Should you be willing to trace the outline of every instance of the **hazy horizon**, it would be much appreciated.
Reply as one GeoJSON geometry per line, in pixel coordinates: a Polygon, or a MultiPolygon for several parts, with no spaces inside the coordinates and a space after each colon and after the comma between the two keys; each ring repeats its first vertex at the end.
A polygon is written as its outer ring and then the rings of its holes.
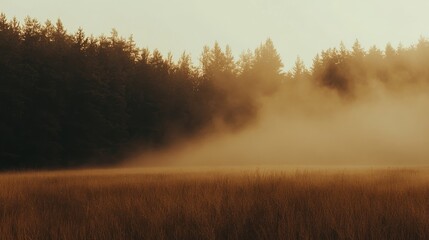
{"type": "Polygon", "coordinates": [[[16,17],[21,23],[27,15],[40,21],[61,19],[68,32],[74,32],[81,26],[88,35],[109,35],[113,28],[117,29],[120,35],[126,37],[132,35],[138,47],[160,50],[164,56],[170,51],[176,59],[185,51],[192,56],[194,64],[198,64],[199,58],[205,44],[210,46],[217,40],[221,46],[230,45],[236,60],[241,52],[258,47],[267,37],[272,39],[287,70],[291,68],[297,56],[301,57],[307,66],[311,66],[313,57],[318,53],[329,48],[337,47],[341,41],[349,48],[357,38],[365,49],[375,45],[382,50],[388,42],[395,46],[401,44],[408,46],[415,43],[420,36],[428,37],[427,24],[429,17],[424,11],[429,8],[429,2],[418,0],[403,2],[379,1],[375,2],[366,0],[358,2],[333,0],[321,2],[317,1],[262,1],[258,0],[246,1],[199,1],[195,0],[179,1],[140,1],[126,0],[118,2],[92,1],[62,1],[44,0],[38,1],[20,0],[10,1],[0,0],[1,10],[10,18],[16,17]]]}

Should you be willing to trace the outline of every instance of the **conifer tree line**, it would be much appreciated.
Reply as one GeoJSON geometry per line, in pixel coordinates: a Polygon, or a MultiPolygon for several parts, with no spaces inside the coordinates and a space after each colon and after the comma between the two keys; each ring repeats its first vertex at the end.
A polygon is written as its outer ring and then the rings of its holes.
{"type": "Polygon", "coordinates": [[[388,45],[383,51],[375,47],[365,51],[357,41],[350,51],[343,46],[327,50],[316,56],[311,68],[307,69],[299,57],[290,72],[284,72],[281,59],[270,38],[253,51],[244,52],[238,60],[234,59],[230,47],[222,48],[216,43],[211,47],[205,47],[202,52],[199,67],[192,64],[190,55],[184,54],[175,62],[171,55],[164,56],[157,50],[139,49],[132,38],[124,39],[114,30],[107,36],[86,36],[82,28],[72,34],[67,32],[60,20],[55,23],[48,21],[42,24],[38,20],[28,17],[21,23],[14,18],[10,20],[1,13],[0,25],[0,169],[63,167],[113,163],[123,153],[136,148],[151,148],[162,147],[175,141],[205,133],[210,126],[221,125],[232,130],[240,129],[256,118],[260,99],[275,94],[287,94],[293,91],[294,82],[306,82],[315,87],[331,90],[345,97],[353,96],[356,86],[368,84],[371,80],[396,88],[405,83],[429,83],[429,42],[423,38],[415,45],[407,48],[388,45]]]}

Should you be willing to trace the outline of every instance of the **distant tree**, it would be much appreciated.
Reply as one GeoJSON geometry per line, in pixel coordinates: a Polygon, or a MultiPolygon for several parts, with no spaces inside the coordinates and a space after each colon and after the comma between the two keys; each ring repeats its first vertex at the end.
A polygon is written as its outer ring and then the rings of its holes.
{"type": "Polygon", "coordinates": [[[350,84],[347,73],[348,61],[344,56],[339,53],[337,49],[328,49],[327,51],[323,51],[321,55],[321,59],[318,61],[321,63],[320,66],[313,66],[313,69],[316,69],[316,75],[313,75],[316,82],[321,86],[336,90],[341,94],[345,94],[349,92],[350,88],[350,84]]]}
{"type": "Polygon", "coordinates": [[[301,80],[305,80],[309,79],[310,75],[310,73],[307,69],[304,63],[300,57],[297,57],[294,66],[292,70],[292,79],[295,80],[299,81],[301,80]]]}
{"type": "Polygon", "coordinates": [[[390,43],[388,43],[385,48],[385,52],[384,50],[385,56],[387,58],[393,58],[396,54],[396,50],[394,49],[390,43]]]}
{"type": "Polygon", "coordinates": [[[247,78],[251,76],[247,75],[250,73],[253,67],[254,63],[254,55],[252,51],[248,50],[247,51],[242,53],[240,56],[238,63],[239,69],[239,73],[243,78],[247,78]]]}
{"type": "Polygon", "coordinates": [[[383,79],[383,69],[384,67],[383,52],[375,46],[371,46],[373,47],[370,47],[366,56],[365,57],[365,68],[368,74],[368,77],[375,78],[379,80],[383,79]]]}
{"type": "Polygon", "coordinates": [[[277,52],[271,39],[267,39],[264,44],[262,44],[255,50],[254,57],[253,66],[248,74],[254,76],[250,78],[248,84],[259,92],[263,94],[268,95],[274,93],[281,83],[285,76],[282,70],[283,64],[279,55],[277,52]]]}
{"type": "Polygon", "coordinates": [[[417,71],[416,76],[424,81],[429,82],[429,61],[426,60],[429,58],[429,40],[425,38],[421,37],[418,42],[414,50],[415,53],[413,57],[418,64],[413,64],[418,68],[417,71]]]}
{"type": "Polygon", "coordinates": [[[354,59],[358,60],[356,59],[362,60],[364,56],[365,58],[366,53],[364,49],[362,47],[358,40],[356,40],[353,45],[352,47],[352,51],[351,53],[354,58],[354,59]]]}
{"type": "Polygon", "coordinates": [[[9,23],[4,13],[0,17],[0,110],[0,168],[9,167],[18,167],[24,164],[22,160],[21,140],[20,133],[25,126],[23,124],[23,115],[26,110],[26,94],[23,80],[20,74],[22,72],[21,47],[21,29],[15,18],[9,23]]]}

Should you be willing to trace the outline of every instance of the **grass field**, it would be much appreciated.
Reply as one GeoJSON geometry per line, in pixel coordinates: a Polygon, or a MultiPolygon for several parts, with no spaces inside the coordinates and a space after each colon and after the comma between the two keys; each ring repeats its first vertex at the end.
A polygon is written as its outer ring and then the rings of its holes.
{"type": "Polygon", "coordinates": [[[124,169],[120,170],[92,170],[41,172],[0,173],[0,239],[429,239],[429,170],[397,169],[293,170],[253,170],[249,169],[221,170],[201,170],[124,169]]]}

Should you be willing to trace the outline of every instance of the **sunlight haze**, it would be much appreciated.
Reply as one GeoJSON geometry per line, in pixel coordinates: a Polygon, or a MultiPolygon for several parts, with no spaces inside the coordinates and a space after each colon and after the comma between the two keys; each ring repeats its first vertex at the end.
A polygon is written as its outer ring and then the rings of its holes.
{"type": "Polygon", "coordinates": [[[0,11],[6,14],[9,19],[15,16],[21,23],[27,15],[43,22],[48,19],[55,21],[60,18],[69,32],[74,32],[81,26],[87,35],[108,35],[114,27],[122,37],[132,36],[140,48],[147,47],[151,50],[157,48],[165,55],[170,51],[176,59],[184,51],[191,54],[196,65],[204,45],[212,46],[215,40],[223,46],[230,45],[236,58],[243,51],[257,48],[266,38],[271,38],[283,60],[286,70],[291,67],[297,56],[300,56],[309,68],[314,56],[321,51],[331,47],[337,47],[342,40],[349,49],[357,38],[365,48],[375,45],[382,49],[389,42],[396,46],[401,43],[405,46],[413,45],[420,36],[427,37],[429,16],[426,12],[429,7],[429,2],[421,0],[401,1],[389,1],[385,0],[373,1],[366,0],[362,1],[338,0],[317,1],[305,0],[300,1],[260,0],[220,0],[216,1],[198,0],[146,0],[142,1],[130,0],[117,1],[85,0],[64,1],[52,0],[0,0],[0,11]]]}
{"type": "Polygon", "coordinates": [[[0,239],[341,239],[429,239],[429,26],[429,0],[390,1],[312,0],[121,0],[0,0],[0,190],[0,239]]]}

